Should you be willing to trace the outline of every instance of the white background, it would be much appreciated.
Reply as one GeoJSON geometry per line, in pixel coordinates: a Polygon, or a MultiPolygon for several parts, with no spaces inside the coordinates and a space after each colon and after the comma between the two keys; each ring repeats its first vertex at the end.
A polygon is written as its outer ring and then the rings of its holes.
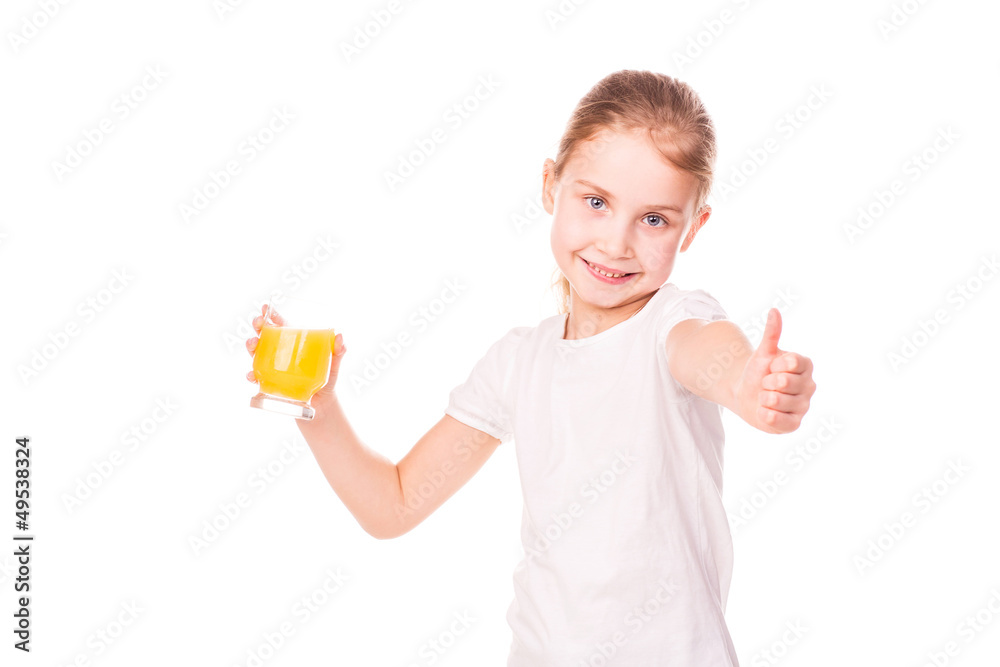
{"type": "Polygon", "coordinates": [[[353,426],[367,444],[397,462],[442,415],[450,391],[503,332],[555,314],[548,216],[535,210],[542,172],[578,99],[603,76],[619,69],[650,69],[679,77],[697,89],[717,125],[719,146],[713,216],[670,276],[679,287],[707,289],[757,344],[766,308],[778,304],[785,322],[779,347],[811,357],[818,389],[799,431],[779,436],[760,433],[726,412],[725,504],[734,518],[735,568],[726,617],[743,665],[926,664],[930,652],[952,665],[981,665],[1000,654],[1000,543],[997,525],[997,277],[986,262],[1000,250],[994,196],[998,131],[996,4],[984,2],[696,3],[409,1],[351,58],[342,51],[388,3],[249,2],[220,11],[221,3],[51,2],[16,0],[1,15],[0,276],[4,289],[0,534],[3,664],[248,664],[285,621],[295,631],[263,665],[429,665],[428,640],[451,644],[435,665],[504,665],[511,637],[505,619],[518,559],[521,500],[513,443],[501,447],[475,478],[413,532],[385,542],[366,535],[329,487],[291,419],[249,408],[248,322],[272,290],[329,301],[348,347],[337,388],[353,426]],[[14,438],[31,436],[32,653],[13,650],[14,438]],[[394,190],[384,179],[437,127],[447,138],[394,190]],[[180,213],[231,159],[242,168],[196,216],[180,213]],[[277,108],[295,116],[251,161],[240,146],[267,126],[277,108]],[[353,382],[401,332],[414,339],[365,386],[353,382]],[[497,85],[457,127],[445,115],[491,76],[497,85]],[[449,280],[464,286],[458,298],[419,330],[410,317],[435,304],[449,280]],[[198,552],[190,543],[213,521],[225,527],[198,552]],[[269,465],[279,472],[260,494],[252,476],[269,465]],[[313,594],[325,602],[305,619],[295,604],[313,594]],[[222,514],[243,492],[252,500],[234,520],[222,514]],[[448,629],[463,612],[475,620],[455,638],[448,629]],[[338,569],[346,581],[328,596],[321,586],[338,569]],[[859,206],[879,214],[855,235],[859,206]],[[86,145],[104,118],[112,125],[96,146],[86,145]],[[58,168],[73,150],[87,154],[69,171],[58,168]],[[801,468],[793,463],[797,446],[815,452],[801,468]],[[921,329],[940,309],[944,317],[931,336],[921,329]],[[134,450],[122,439],[133,428],[144,435],[134,450]],[[158,423],[157,400],[177,406],[158,423]],[[937,482],[933,504],[914,499],[937,482]],[[951,461],[968,470],[943,482],[951,461]],[[890,535],[907,511],[916,522],[890,535]],[[290,281],[295,269],[312,271],[300,285],[290,281]],[[294,461],[275,464],[291,442],[294,461]],[[746,160],[774,146],[760,166],[746,160]],[[121,95],[135,106],[123,119],[121,95]]]}

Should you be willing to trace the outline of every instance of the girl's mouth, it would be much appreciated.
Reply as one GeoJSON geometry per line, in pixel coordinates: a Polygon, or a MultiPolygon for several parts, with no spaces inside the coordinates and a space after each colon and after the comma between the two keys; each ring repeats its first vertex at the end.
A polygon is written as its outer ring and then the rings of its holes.
{"type": "Polygon", "coordinates": [[[637,273],[630,273],[620,274],[605,272],[581,257],[591,275],[602,282],[616,285],[623,284],[629,281],[637,273]]]}

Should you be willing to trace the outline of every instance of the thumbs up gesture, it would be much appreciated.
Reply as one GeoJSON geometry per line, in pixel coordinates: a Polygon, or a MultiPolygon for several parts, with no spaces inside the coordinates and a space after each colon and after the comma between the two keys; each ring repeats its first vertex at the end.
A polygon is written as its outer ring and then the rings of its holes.
{"type": "Polygon", "coordinates": [[[777,308],[770,308],[761,343],[749,358],[736,388],[736,395],[740,417],[753,426],[768,433],[788,433],[796,430],[808,409],[811,397],[815,391],[816,385],[812,378],[813,364],[808,357],[779,349],[778,342],[781,331],[781,316],[777,308]]]}

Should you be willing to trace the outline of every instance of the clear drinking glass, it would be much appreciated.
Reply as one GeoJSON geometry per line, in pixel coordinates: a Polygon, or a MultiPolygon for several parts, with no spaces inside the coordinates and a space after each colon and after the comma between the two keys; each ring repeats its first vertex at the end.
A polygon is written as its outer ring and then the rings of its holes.
{"type": "Polygon", "coordinates": [[[253,358],[253,373],[259,385],[259,393],[251,398],[250,406],[306,420],[314,419],[315,411],[310,404],[311,398],[328,381],[334,348],[335,331],[328,326],[332,320],[332,308],[327,304],[295,297],[274,297],[269,301],[253,358]]]}

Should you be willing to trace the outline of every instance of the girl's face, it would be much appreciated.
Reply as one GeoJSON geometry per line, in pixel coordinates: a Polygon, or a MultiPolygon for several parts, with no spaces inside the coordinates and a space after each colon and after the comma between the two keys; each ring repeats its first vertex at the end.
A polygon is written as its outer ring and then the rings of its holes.
{"type": "Polygon", "coordinates": [[[710,214],[709,206],[696,213],[697,178],[667,162],[639,131],[624,133],[606,131],[577,147],[557,183],[552,172],[555,163],[549,158],[544,165],[543,200],[546,211],[552,216],[551,247],[558,266],[571,284],[571,311],[576,312],[581,308],[595,310],[596,320],[604,320],[603,314],[620,321],[637,311],[670,276],[678,250],[685,251],[710,214]],[[608,273],[629,274],[620,278],[602,276],[592,265],[597,265],[608,273]]]}

